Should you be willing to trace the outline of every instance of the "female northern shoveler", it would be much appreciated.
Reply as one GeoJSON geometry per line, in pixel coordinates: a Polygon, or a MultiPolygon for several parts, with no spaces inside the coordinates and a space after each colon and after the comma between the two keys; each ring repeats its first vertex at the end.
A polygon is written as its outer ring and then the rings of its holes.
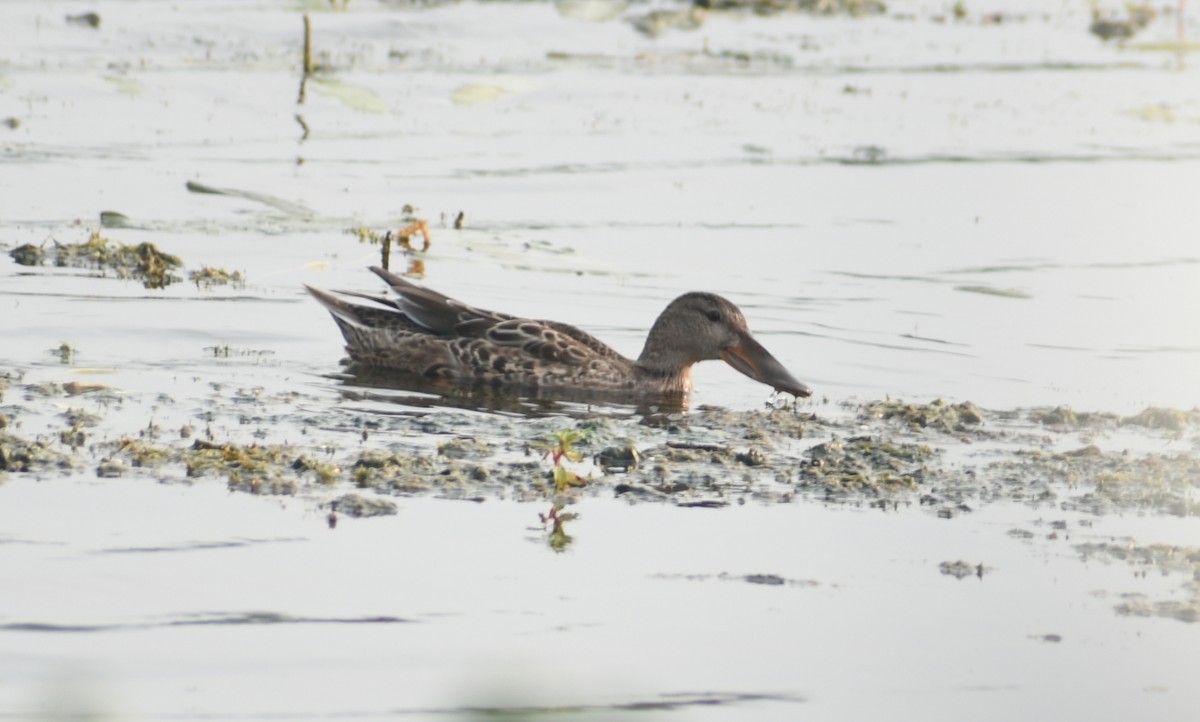
{"type": "Polygon", "coordinates": [[[809,397],[811,390],[796,379],[751,336],[742,312],[728,300],[710,293],[692,292],[678,297],[661,314],[649,332],[644,349],[636,361],[626,358],[577,327],[553,321],[532,320],[475,308],[408,281],[379,267],[370,267],[396,292],[394,298],[349,292],[340,293],[374,301],[375,306],[355,305],[324,291],[306,286],[307,290],[330,311],[345,337],[351,361],[366,366],[394,369],[433,381],[454,384],[491,386],[519,392],[566,391],[594,393],[687,395],[692,386],[692,366],[699,361],[720,358],[749,377],[795,396],[809,397]]]}

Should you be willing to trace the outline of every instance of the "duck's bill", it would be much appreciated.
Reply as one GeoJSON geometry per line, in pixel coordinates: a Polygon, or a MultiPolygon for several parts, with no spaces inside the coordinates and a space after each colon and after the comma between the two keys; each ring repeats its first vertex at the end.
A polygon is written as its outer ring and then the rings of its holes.
{"type": "Polygon", "coordinates": [[[744,334],[738,344],[720,351],[722,359],[731,366],[747,376],[770,386],[779,391],[789,393],[799,397],[808,397],[813,392],[806,385],[796,379],[760,344],[750,336],[744,334]]]}

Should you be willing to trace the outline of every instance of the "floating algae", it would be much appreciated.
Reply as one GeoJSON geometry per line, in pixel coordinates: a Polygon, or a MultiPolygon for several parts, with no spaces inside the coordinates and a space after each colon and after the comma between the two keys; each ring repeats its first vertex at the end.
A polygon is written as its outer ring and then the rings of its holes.
{"type": "Polygon", "coordinates": [[[182,279],[171,272],[183,265],[178,257],[162,252],[152,242],[133,245],[110,241],[94,230],[86,242],[73,244],[63,244],[55,242],[51,249],[25,244],[10,251],[10,256],[20,265],[32,266],[50,262],[57,266],[98,269],[113,272],[118,278],[140,280],[146,288],[162,288],[182,279]]]}
{"type": "Polygon", "coordinates": [[[196,284],[197,288],[210,288],[220,285],[231,285],[237,288],[245,287],[245,276],[239,271],[230,272],[224,269],[206,266],[202,266],[200,270],[188,272],[188,280],[196,284]]]}
{"type": "Polygon", "coordinates": [[[831,493],[862,492],[881,495],[893,490],[915,490],[925,477],[925,464],[935,456],[935,451],[925,444],[900,443],[882,438],[863,436],[844,440],[836,439],[814,446],[806,452],[811,462],[801,466],[798,486],[802,488],[821,488],[831,493]]]}

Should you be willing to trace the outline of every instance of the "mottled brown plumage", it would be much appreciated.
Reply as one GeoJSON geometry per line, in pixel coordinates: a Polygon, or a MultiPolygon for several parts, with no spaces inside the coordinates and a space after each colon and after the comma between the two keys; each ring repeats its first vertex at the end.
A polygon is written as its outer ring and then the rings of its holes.
{"type": "Polygon", "coordinates": [[[791,376],[751,335],[740,309],[718,295],[698,292],[685,293],[670,304],[654,323],[639,359],[629,360],[592,336],[571,325],[550,321],[525,319],[476,308],[410,282],[383,269],[372,267],[396,295],[387,297],[349,292],[341,294],[370,300],[373,305],[354,304],[325,291],[305,286],[331,313],[344,335],[351,360],[360,365],[396,370],[432,381],[458,385],[483,385],[519,392],[567,391],[604,393],[686,395],[691,389],[691,367],[699,361],[721,358],[743,373],[778,390],[807,397],[811,390],[791,376]]]}

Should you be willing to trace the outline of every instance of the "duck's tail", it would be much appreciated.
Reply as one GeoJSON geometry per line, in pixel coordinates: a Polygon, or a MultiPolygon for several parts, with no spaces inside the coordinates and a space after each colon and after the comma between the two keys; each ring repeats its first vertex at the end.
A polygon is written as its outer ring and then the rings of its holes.
{"type": "Polygon", "coordinates": [[[349,341],[348,327],[352,329],[364,329],[369,327],[368,321],[364,317],[364,311],[374,311],[365,307],[350,303],[329,292],[303,284],[305,289],[330,312],[345,336],[349,341]]]}

